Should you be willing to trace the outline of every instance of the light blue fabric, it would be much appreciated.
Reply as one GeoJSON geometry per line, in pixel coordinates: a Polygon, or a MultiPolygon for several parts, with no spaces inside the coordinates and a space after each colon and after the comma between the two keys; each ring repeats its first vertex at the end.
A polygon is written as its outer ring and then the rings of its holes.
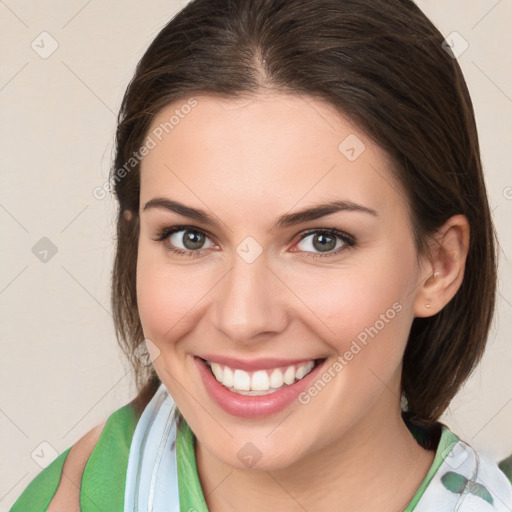
{"type": "Polygon", "coordinates": [[[141,415],[133,436],[128,462],[125,491],[124,512],[180,512],[176,453],[177,415],[177,407],[165,387],[162,383],[159,388],[141,415]]]}

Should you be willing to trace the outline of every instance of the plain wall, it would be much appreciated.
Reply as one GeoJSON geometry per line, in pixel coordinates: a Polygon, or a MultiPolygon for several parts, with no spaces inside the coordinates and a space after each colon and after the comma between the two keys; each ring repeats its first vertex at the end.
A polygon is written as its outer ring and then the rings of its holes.
{"type": "MultiPolygon", "coordinates": [[[[40,469],[115,410],[134,398],[135,388],[115,338],[110,307],[110,280],[114,243],[114,200],[110,197],[100,200],[93,197],[93,189],[106,183],[111,160],[117,109],[137,62],[160,29],[186,2],[155,0],[148,2],[130,0],[37,2],[8,0],[0,3],[0,123],[1,165],[0,212],[1,234],[0,297],[1,324],[0,395],[0,430],[3,441],[0,474],[0,512],[8,509],[40,469]],[[48,56],[56,42],[59,47],[48,56]]],[[[470,45],[459,59],[474,101],[489,197],[501,245],[500,290],[497,312],[484,359],[442,418],[462,439],[501,458],[512,453],[512,347],[509,334],[512,330],[512,296],[510,255],[512,251],[510,223],[512,211],[512,143],[511,2],[483,0],[422,0],[417,3],[446,37],[456,30],[470,45]]]]}

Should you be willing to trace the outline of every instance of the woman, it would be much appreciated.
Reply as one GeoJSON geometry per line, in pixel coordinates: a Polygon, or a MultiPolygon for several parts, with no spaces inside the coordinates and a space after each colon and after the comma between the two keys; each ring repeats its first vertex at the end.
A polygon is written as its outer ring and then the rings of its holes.
{"type": "Polygon", "coordinates": [[[146,51],[123,98],[117,133],[117,151],[112,179],[119,204],[117,249],[112,297],[119,340],[133,365],[140,395],[62,454],[31,483],[11,510],[59,510],[275,510],[504,511],[512,507],[512,486],[491,456],[477,452],[438,420],[483,354],[495,303],[496,270],[494,234],[482,172],[473,108],[461,70],[441,34],[411,0],[194,0],[169,22],[146,51]]]}

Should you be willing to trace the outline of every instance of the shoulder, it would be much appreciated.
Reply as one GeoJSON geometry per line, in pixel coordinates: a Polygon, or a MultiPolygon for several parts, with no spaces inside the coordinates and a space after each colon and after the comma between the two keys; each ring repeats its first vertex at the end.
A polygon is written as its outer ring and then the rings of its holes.
{"type": "Polygon", "coordinates": [[[47,467],[40,472],[29,484],[14,504],[10,512],[42,511],[55,512],[64,510],[71,512],[91,509],[96,510],[100,503],[107,503],[105,510],[122,510],[122,501],[124,497],[124,480],[131,441],[141,410],[131,402],[111,414],[106,421],[90,430],[74,444],[63,452],[47,467]],[[121,508],[118,507],[121,499],[121,508]]]}
{"type": "Polygon", "coordinates": [[[406,510],[417,512],[431,512],[431,510],[468,512],[476,510],[494,512],[510,512],[512,503],[512,485],[504,472],[491,452],[482,447],[477,448],[464,441],[443,424],[443,431],[436,452],[434,462],[419,490],[406,510]]]}
{"type": "Polygon", "coordinates": [[[500,498],[506,498],[507,507],[512,505],[512,474],[506,472],[507,466],[497,460],[495,456],[489,451],[480,449],[477,453],[480,461],[479,476],[483,482],[487,482],[495,488],[496,492],[500,498]]]}
{"type": "Polygon", "coordinates": [[[490,451],[483,449],[475,450],[479,464],[478,465],[477,477],[473,485],[469,487],[468,492],[471,496],[465,500],[473,504],[479,503],[482,497],[488,500],[489,503],[493,505],[493,510],[500,511],[510,511],[512,506],[512,484],[510,478],[503,470],[495,457],[490,451]]]}
{"type": "Polygon", "coordinates": [[[497,460],[491,452],[482,447],[477,449],[464,442],[459,440],[447,456],[441,469],[440,479],[443,489],[460,496],[457,505],[461,512],[472,510],[509,511],[512,504],[512,484],[499,466],[497,460]]]}
{"type": "Polygon", "coordinates": [[[63,465],[61,476],[58,487],[47,509],[50,512],[58,512],[64,510],[71,512],[80,512],[80,492],[82,476],[86,465],[91,454],[104,428],[106,421],[91,430],[87,433],[77,442],[71,447],[63,465]]]}

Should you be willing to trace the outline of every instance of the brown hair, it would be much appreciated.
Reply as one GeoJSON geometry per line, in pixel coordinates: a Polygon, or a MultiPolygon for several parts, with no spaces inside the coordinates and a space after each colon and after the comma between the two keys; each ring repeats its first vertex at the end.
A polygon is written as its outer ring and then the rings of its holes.
{"type": "Polygon", "coordinates": [[[454,298],[436,316],[414,319],[404,357],[402,383],[411,416],[428,423],[438,419],[483,355],[495,303],[496,273],[495,236],[483,178],[473,106],[461,69],[439,31],[411,0],[193,0],[162,29],[142,57],[124,96],[118,119],[115,161],[111,176],[119,204],[117,223],[117,249],[113,274],[112,301],[117,337],[134,370],[138,389],[159,384],[155,370],[142,364],[133,351],[144,340],[136,303],[135,277],[137,253],[140,178],[138,162],[120,177],[119,172],[139,149],[157,112],[168,103],[202,93],[234,98],[271,91],[302,95],[326,101],[347,117],[389,154],[396,177],[404,190],[411,210],[411,222],[418,254],[428,254],[430,237],[451,215],[464,214],[469,221],[471,238],[463,283],[454,298]],[[132,211],[132,219],[125,218],[123,210],[132,211]]]}

